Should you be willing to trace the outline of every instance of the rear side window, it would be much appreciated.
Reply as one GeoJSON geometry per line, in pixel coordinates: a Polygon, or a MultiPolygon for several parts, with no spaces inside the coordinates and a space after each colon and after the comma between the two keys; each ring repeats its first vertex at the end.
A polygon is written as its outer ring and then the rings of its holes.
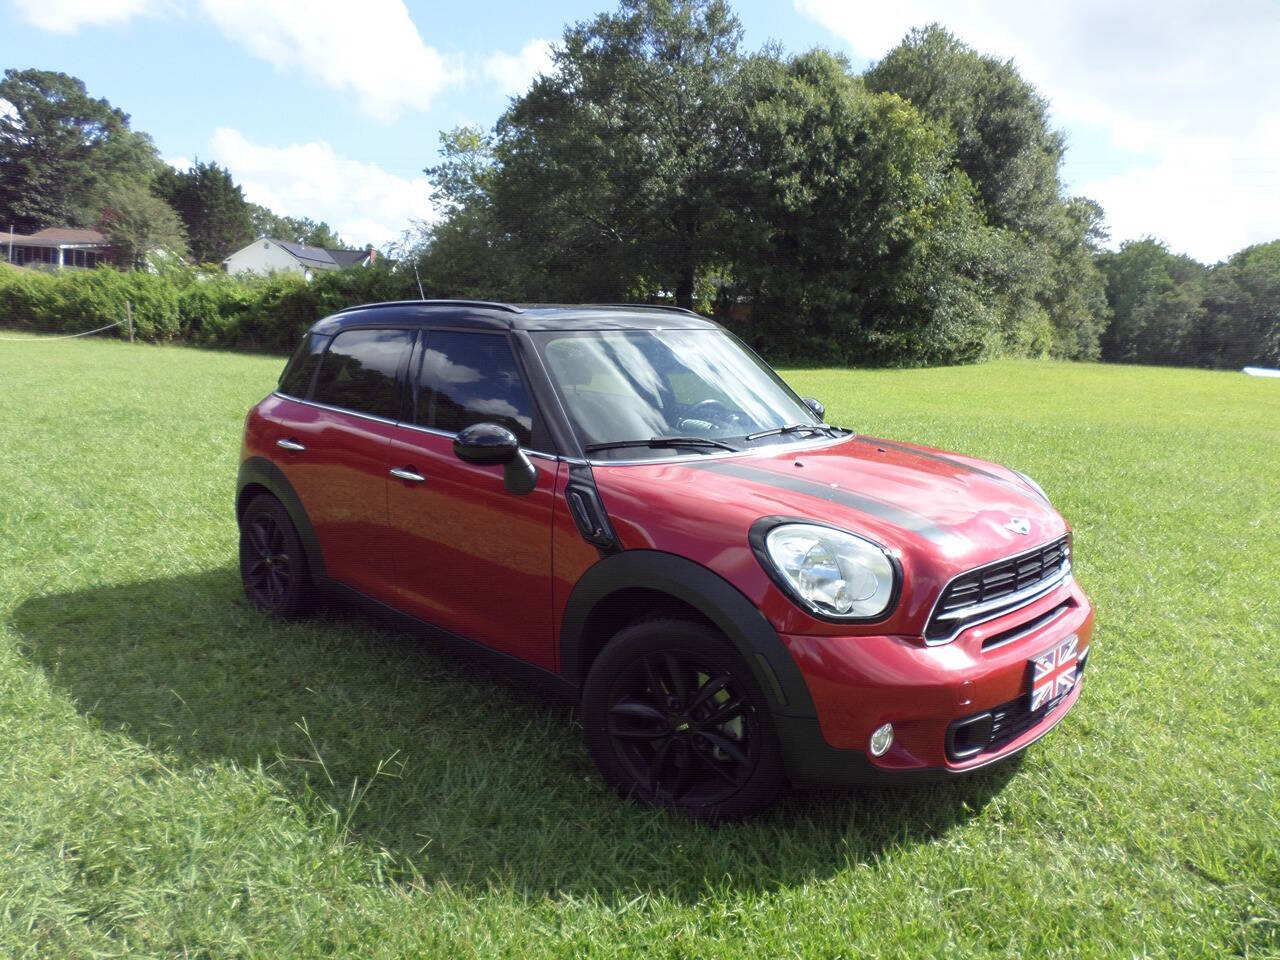
{"type": "Polygon", "coordinates": [[[278,386],[279,392],[301,399],[307,399],[313,376],[329,339],[327,336],[307,335],[302,341],[291,357],[281,375],[278,386]]]}
{"type": "Polygon", "coordinates": [[[313,401],[393,420],[399,419],[399,406],[396,388],[396,374],[412,342],[412,332],[405,330],[350,330],[336,335],[321,361],[312,396],[313,401]]]}
{"type": "Polygon", "coordinates": [[[533,406],[505,335],[442,331],[430,333],[422,357],[417,404],[417,423],[446,432],[457,432],[475,423],[493,422],[512,430],[522,446],[530,444],[533,428],[533,406]]]}

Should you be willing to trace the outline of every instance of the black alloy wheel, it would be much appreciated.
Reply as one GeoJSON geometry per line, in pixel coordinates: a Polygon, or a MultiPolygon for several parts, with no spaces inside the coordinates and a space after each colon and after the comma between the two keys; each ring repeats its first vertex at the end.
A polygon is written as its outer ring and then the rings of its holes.
{"type": "Polygon", "coordinates": [[[717,634],[697,624],[680,620],[651,620],[622,631],[593,664],[583,699],[589,746],[605,777],[622,793],[647,803],[669,806],[709,820],[735,819],[760,811],[776,797],[783,780],[776,739],[763,697],[741,657],[717,634]]]}
{"type": "Polygon", "coordinates": [[[299,537],[286,510],[275,498],[264,494],[255,498],[246,509],[240,523],[240,566],[243,588],[248,599],[261,609],[276,616],[287,618],[303,613],[310,598],[310,580],[299,537]]]}

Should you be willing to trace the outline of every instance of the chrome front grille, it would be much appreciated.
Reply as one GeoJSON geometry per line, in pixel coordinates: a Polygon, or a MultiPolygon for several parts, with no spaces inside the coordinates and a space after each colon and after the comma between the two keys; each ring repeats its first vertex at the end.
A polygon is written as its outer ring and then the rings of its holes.
{"type": "Polygon", "coordinates": [[[1001,615],[1033,601],[1063,580],[1070,572],[1070,536],[1064,536],[1046,545],[959,575],[947,584],[935,605],[925,629],[925,640],[931,643],[941,643],[953,638],[966,627],[1001,615]]]}

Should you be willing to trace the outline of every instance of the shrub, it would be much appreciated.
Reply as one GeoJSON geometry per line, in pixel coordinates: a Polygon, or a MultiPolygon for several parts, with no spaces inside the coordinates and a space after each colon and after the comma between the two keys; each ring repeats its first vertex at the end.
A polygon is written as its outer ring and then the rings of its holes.
{"type": "MultiPolygon", "coordinates": [[[[155,274],[141,271],[124,273],[104,266],[91,271],[71,270],[54,273],[0,264],[0,323],[46,332],[77,333],[125,320],[127,308],[132,310],[135,337],[147,342],[181,341],[198,344],[289,352],[306,329],[322,316],[355,304],[407,298],[413,289],[412,275],[406,277],[387,267],[359,268],[321,273],[309,281],[291,273],[264,278],[229,277],[221,273],[186,267],[155,274]]],[[[104,336],[129,336],[123,324],[104,336]]]]}

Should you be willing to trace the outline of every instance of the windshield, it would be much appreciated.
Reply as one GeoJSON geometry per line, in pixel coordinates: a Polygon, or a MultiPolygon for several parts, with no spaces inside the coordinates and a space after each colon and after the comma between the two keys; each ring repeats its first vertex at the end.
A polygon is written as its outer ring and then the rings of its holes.
{"type": "Polygon", "coordinates": [[[821,426],[821,422],[772,370],[734,338],[719,330],[672,330],[650,329],[535,333],[534,339],[583,445],[593,456],[603,453],[620,457],[686,455],[695,450],[737,449],[790,436],[812,437],[821,426]],[[647,442],[674,438],[687,442],[649,447],[647,442]],[[791,427],[787,434],[772,433],[767,440],[752,435],[791,427]]]}

